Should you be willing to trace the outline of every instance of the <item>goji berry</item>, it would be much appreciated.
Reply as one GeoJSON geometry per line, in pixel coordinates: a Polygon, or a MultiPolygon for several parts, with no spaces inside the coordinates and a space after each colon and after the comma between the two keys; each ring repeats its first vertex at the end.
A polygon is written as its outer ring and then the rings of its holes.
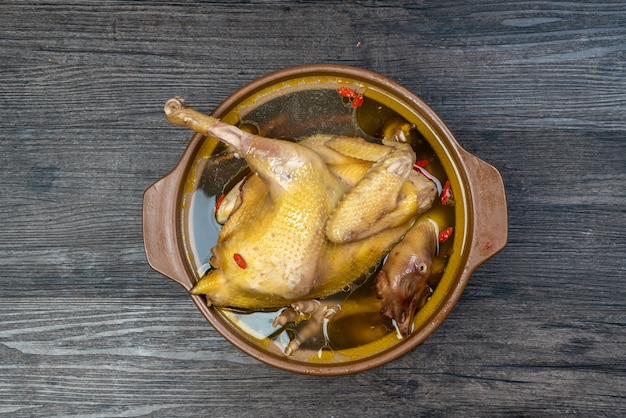
{"type": "Polygon", "coordinates": [[[351,89],[347,87],[342,87],[338,89],[338,93],[343,97],[351,98],[355,98],[356,97],[356,93],[351,89]]]}
{"type": "Polygon", "coordinates": [[[441,243],[442,243],[449,239],[453,232],[453,228],[452,227],[448,227],[441,231],[438,237],[438,241],[441,243]]]}
{"type": "Polygon", "coordinates": [[[357,95],[359,96],[354,97],[351,103],[351,107],[353,108],[357,108],[361,106],[363,104],[364,100],[364,96],[361,94],[357,95]]]}
{"type": "Polygon", "coordinates": [[[234,260],[239,267],[243,269],[244,269],[248,266],[247,265],[244,259],[240,254],[236,253],[234,253],[233,256],[234,260]]]}
{"type": "Polygon", "coordinates": [[[441,203],[445,205],[452,205],[454,202],[452,196],[451,186],[449,181],[446,181],[442,190],[442,191],[440,199],[441,203]]]}
{"type": "Polygon", "coordinates": [[[428,166],[429,162],[428,160],[417,160],[414,164],[414,168],[417,169],[416,167],[419,167],[424,168],[428,166]]]}

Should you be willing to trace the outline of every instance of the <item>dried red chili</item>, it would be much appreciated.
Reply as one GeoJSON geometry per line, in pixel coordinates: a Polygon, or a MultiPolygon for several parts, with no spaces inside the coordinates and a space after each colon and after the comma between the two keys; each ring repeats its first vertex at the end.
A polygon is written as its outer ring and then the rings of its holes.
{"type": "Polygon", "coordinates": [[[239,267],[243,269],[244,269],[248,266],[247,265],[244,259],[240,254],[236,253],[234,253],[233,256],[234,260],[239,267]]]}
{"type": "Polygon", "coordinates": [[[448,227],[441,231],[438,237],[438,241],[441,243],[442,243],[449,239],[453,232],[453,227],[448,227]]]}

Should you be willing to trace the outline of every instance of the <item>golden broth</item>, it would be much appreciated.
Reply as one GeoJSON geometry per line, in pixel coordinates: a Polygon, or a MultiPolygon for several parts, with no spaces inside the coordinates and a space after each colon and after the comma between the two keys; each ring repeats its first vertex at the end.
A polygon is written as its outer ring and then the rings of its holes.
{"type": "MultiPolygon", "coordinates": [[[[419,160],[428,160],[427,170],[443,183],[450,178],[427,137],[432,136],[418,120],[411,120],[410,112],[404,112],[374,87],[357,82],[327,78],[312,79],[304,77],[259,92],[227,113],[222,119],[245,130],[268,137],[295,140],[319,133],[337,135],[359,136],[371,141],[378,141],[388,126],[404,122],[414,125],[409,140],[419,160]],[[350,100],[339,95],[338,88],[347,86],[364,95],[363,104],[355,109],[351,105],[350,100]]],[[[339,363],[356,359],[375,345],[377,351],[388,348],[400,341],[392,321],[380,314],[380,302],[376,297],[374,286],[375,271],[367,277],[355,278],[356,284],[326,299],[339,302],[343,310],[325,323],[319,334],[304,343],[293,356],[296,361],[339,363]]],[[[186,254],[191,268],[199,280],[208,267],[211,247],[216,243],[220,228],[214,217],[214,206],[217,197],[229,190],[246,171],[245,160],[235,158],[226,148],[213,138],[206,138],[189,173],[183,198],[183,231],[186,254]]],[[[279,312],[244,312],[222,308],[219,312],[251,341],[280,355],[304,323],[291,323],[281,328],[272,328],[272,321],[279,312]]],[[[441,246],[433,264],[433,273],[429,281],[430,288],[435,289],[443,275],[453,249],[454,235],[441,246]]],[[[431,209],[423,215],[436,221],[441,229],[455,225],[455,207],[441,205],[438,198],[431,209]]]]}

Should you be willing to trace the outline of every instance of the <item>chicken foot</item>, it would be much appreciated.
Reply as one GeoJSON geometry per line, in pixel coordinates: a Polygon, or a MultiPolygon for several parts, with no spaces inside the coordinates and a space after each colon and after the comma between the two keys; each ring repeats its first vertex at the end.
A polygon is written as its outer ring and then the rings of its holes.
{"type": "Polygon", "coordinates": [[[290,342],[285,349],[285,354],[288,356],[292,355],[303,343],[315,337],[322,331],[325,344],[328,344],[329,340],[326,330],[326,326],[329,320],[341,310],[341,304],[327,304],[317,300],[306,300],[293,303],[287,308],[282,311],[273,321],[273,326],[283,326],[290,322],[294,322],[302,320],[307,320],[296,332],[295,336],[290,342]]]}

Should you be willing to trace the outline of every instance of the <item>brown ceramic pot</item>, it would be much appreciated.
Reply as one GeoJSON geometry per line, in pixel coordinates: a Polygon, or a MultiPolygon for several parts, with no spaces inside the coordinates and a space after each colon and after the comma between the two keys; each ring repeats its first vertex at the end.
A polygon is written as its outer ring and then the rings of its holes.
{"type": "MultiPolygon", "coordinates": [[[[446,125],[426,103],[402,86],[382,76],[365,70],[339,65],[309,65],[286,69],[264,76],[235,92],[213,111],[212,115],[232,124],[252,123],[262,127],[263,135],[273,137],[302,137],[322,130],[341,131],[347,126],[358,126],[367,136],[375,125],[385,119],[399,117],[413,124],[440,164],[433,169],[451,182],[455,203],[443,217],[454,226],[453,238],[446,245],[446,263],[430,298],[415,316],[413,331],[409,337],[400,339],[392,331],[354,347],[342,347],[330,355],[304,348],[295,356],[285,356],[281,350],[265,338],[250,334],[232,313],[207,306],[203,296],[189,295],[199,310],[212,326],[230,342],[254,358],[276,367],[298,373],[318,375],[338,375],[358,372],[382,365],[412,350],[434,332],[456,304],[476,267],[505,247],[507,236],[507,212],[505,192],[501,176],[495,168],[462,149],[446,125]],[[361,115],[336,93],[342,85],[364,94],[366,102],[361,115]],[[330,100],[339,100],[340,107],[327,106],[330,100]]],[[[213,201],[206,196],[217,195],[233,173],[211,159],[217,144],[214,140],[195,133],[178,163],[172,171],[145,191],[143,205],[143,230],[147,259],[152,268],[177,282],[189,291],[201,275],[198,271],[211,246],[215,243],[217,231],[206,225],[213,201]]],[[[339,134],[346,132],[324,132],[339,134]]]]}

